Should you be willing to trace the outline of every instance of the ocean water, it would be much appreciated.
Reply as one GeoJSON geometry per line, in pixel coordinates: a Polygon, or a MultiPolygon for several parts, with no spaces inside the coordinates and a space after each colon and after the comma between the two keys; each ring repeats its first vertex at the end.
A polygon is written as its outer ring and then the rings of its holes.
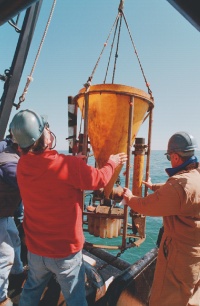
{"type": "MultiPolygon", "coordinates": [[[[126,250],[123,254],[120,255],[120,258],[132,264],[142,257],[149,251],[156,246],[157,239],[160,228],[162,225],[162,217],[146,217],[146,238],[144,242],[138,247],[134,247],[126,250]]],[[[166,181],[168,177],[164,169],[167,168],[171,165],[164,154],[167,151],[161,150],[152,150],[151,154],[150,163],[150,175],[152,183],[157,183],[166,181]]],[[[85,237],[86,241],[94,244],[113,245],[121,245],[121,241],[122,241],[121,237],[110,239],[106,238],[106,239],[96,237],[85,232],[85,237]]],[[[119,250],[111,250],[105,249],[109,252],[115,256],[121,251],[119,250]]],[[[92,156],[88,161],[89,165],[94,165],[94,158],[92,156]]],[[[121,184],[122,188],[124,185],[124,178],[122,174],[120,174],[121,184]]],[[[200,162],[200,151],[196,151],[196,155],[200,162]]],[[[88,199],[89,192],[85,194],[88,199]]],[[[133,164],[133,157],[130,163],[133,164]]],[[[132,186],[132,182],[130,182],[130,187],[132,186]]],[[[131,219],[127,222],[131,223],[131,219]]],[[[124,169],[120,172],[123,173],[124,169]]],[[[149,191],[150,194],[152,191],[149,191]]]]}

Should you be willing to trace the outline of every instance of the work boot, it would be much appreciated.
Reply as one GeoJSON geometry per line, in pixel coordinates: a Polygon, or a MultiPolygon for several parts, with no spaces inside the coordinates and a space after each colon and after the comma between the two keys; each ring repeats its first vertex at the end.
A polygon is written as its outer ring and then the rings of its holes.
{"type": "Polygon", "coordinates": [[[13,303],[10,298],[6,298],[4,301],[0,302],[0,306],[13,306],[13,303]]]}

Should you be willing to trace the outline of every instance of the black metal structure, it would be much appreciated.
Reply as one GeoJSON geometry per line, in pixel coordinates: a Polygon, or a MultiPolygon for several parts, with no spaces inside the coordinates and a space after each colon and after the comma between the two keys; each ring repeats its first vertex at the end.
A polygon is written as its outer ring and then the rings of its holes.
{"type": "Polygon", "coordinates": [[[26,60],[33,35],[37,21],[41,6],[43,0],[39,0],[34,4],[26,10],[26,12],[17,45],[10,70],[7,73],[7,77],[4,86],[4,90],[3,94],[1,98],[0,113],[0,140],[3,139],[7,126],[12,108],[17,91],[26,60]]]}
{"type": "Polygon", "coordinates": [[[36,2],[40,0],[0,0],[0,25],[1,25],[9,20],[15,16],[22,11],[26,9],[32,5],[35,1],[36,2]]]}
{"type": "Polygon", "coordinates": [[[200,30],[200,1],[198,0],[167,0],[173,7],[189,21],[199,32],[200,30]]]}

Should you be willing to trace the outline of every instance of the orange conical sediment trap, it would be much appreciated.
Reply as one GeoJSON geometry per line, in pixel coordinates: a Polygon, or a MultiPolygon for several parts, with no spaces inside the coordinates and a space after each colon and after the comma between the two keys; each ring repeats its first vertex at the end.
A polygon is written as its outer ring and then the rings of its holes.
{"type": "MultiPolygon", "coordinates": [[[[122,152],[127,152],[129,119],[129,112],[130,104],[133,97],[133,111],[132,134],[132,144],[136,136],[150,105],[153,103],[150,95],[136,88],[123,85],[111,84],[102,84],[90,86],[88,93],[89,97],[88,116],[88,134],[93,151],[95,159],[99,168],[105,164],[111,154],[116,154],[122,152]]],[[[122,168],[118,167],[115,171],[114,175],[106,187],[104,191],[106,197],[109,197],[115,182],[122,168]]],[[[84,119],[85,88],[83,88],[75,98],[82,113],[84,119]]]]}

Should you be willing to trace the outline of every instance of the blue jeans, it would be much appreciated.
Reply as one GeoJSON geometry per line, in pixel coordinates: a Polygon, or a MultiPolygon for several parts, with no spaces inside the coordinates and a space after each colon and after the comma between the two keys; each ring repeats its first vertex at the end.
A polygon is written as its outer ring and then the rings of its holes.
{"type": "Polygon", "coordinates": [[[18,274],[23,272],[23,265],[20,257],[21,251],[21,243],[15,223],[13,217],[5,217],[0,219],[0,302],[4,300],[7,296],[8,284],[8,277],[10,273],[14,274],[18,274]]]}
{"type": "Polygon", "coordinates": [[[86,296],[85,289],[85,269],[82,256],[82,251],[78,252],[65,258],[51,258],[39,256],[32,253],[28,251],[28,264],[29,268],[28,273],[28,278],[24,286],[20,299],[19,306],[37,306],[39,303],[42,294],[45,288],[53,274],[55,274],[58,282],[59,283],[66,302],[68,306],[87,306],[86,296]]]}
{"type": "Polygon", "coordinates": [[[24,207],[22,202],[21,202],[15,212],[14,216],[14,220],[17,227],[23,222],[24,214],[24,207]]]}

